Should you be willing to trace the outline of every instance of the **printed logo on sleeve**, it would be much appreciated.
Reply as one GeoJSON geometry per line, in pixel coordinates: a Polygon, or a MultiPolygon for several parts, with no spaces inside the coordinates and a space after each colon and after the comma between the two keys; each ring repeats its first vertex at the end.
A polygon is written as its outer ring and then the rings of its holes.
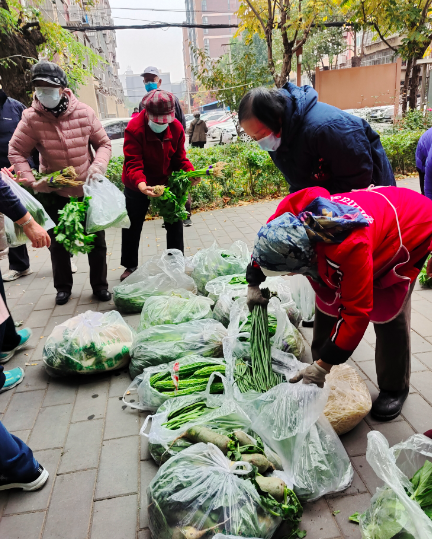
{"type": "Polygon", "coordinates": [[[370,224],[374,222],[374,218],[370,216],[353,200],[348,197],[340,195],[332,195],[330,200],[343,204],[345,204],[358,209],[365,218],[370,224]]]}

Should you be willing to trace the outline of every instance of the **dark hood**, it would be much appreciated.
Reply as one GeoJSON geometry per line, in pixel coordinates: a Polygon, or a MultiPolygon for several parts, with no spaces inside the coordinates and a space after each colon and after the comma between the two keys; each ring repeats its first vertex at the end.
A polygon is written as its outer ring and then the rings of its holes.
{"type": "Polygon", "coordinates": [[[280,149],[287,147],[296,135],[307,113],[318,101],[318,94],[312,87],[307,85],[300,87],[288,82],[278,91],[285,97],[286,105],[284,116],[282,123],[282,142],[280,149]]]}

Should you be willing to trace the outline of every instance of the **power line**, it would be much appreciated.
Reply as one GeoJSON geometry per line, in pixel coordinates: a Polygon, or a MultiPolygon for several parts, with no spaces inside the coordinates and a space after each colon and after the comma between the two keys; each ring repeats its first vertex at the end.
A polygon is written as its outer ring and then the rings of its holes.
{"type": "Polygon", "coordinates": [[[238,24],[207,24],[185,23],[168,23],[163,22],[159,23],[142,25],[117,25],[75,26],[61,26],[65,29],[74,32],[99,31],[133,29],[146,29],[169,28],[174,27],[197,28],[217,29],[230,28],[238,28],[238,24]]]}

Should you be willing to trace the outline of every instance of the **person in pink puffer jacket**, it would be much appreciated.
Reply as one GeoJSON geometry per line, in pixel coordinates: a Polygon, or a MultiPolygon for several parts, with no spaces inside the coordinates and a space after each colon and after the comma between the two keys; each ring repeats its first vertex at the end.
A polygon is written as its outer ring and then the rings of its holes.
{"type": "MultiPolygon", "coordinates": [[[[51,193],[44,208],[56,224],[58,220],[58,211],[64,208],[70,196],[83,197],[83,186],[52,190],[45,182],[36,182],[27,159],[35,147],[40,154],[40,172],[45,173],[53,172],[72,165],[78,174],[78,180],[85,181],[88,176],[105,173],[111,154],[111,143],[93,109],[89,106],[79,101],[67,86],[67,77],[63,70],[52,62],[42,61],[32,66],[32,82],[35,87],[35,96],[31,107],[25,110],[9,144],[9,159],[15,170],[21,176],[20,180],[38,192],[51,193]],[[94,157],[90,147],[95,151],[94,157]]],[[[66,303],[70,297],[73,283],[70,255],[54,238],[54,231],[50,229],[51,243],[50,247],[54,281],[54,285],[57,291],[56,303],[60,305],[66,303]]],[[[94,293],[100,301],[109,301],[112,295],[108,292],[105,231],[96,232],[94,247],[88,256],[90,268],[90,282],[94,293]]]]}

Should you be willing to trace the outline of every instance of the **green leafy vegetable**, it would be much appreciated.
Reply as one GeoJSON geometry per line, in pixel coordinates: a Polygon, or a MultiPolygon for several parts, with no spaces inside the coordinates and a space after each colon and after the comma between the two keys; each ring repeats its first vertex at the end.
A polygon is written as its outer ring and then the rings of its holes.
{"type": "Polygon", "coordinates": [[[427,264],[432,255],[429,255],[419,275],[419,282],[422,287],[428,288],[432,288],[432,279],[428,277],[426,272],[427,264]]]}
{"type": "Polygon", "coordinates": [[[94,248],[93,242],[95,238],[95,234],[85,234],[83,223],[84,222],[89,204],[90,197],[85,197],[81,203],[77,198],[71,197],[70,202],[65,206],[63,210],[59,210],[59,224],[54,228],[55,237],[58,243],[62,244],[67,251],[74,255],[81,253],[87,254],[94,248]]]}
{"type": "MultiPolygon", "coordinates": [[[[239,276],[234,276],[229,282],[230,285],[234,285],[241,284],[247,285],[248,284],[246,278],[247,277],[239,276]]],[[[224,256],[223,252],[221,256],[224,256]]]]}
{"type": "Polygon", "coordinates": [[[349,521],[356,522],[354,523],[359,523],[360,512],[355,512],[353,515],[349,516],[349,521]]]}

